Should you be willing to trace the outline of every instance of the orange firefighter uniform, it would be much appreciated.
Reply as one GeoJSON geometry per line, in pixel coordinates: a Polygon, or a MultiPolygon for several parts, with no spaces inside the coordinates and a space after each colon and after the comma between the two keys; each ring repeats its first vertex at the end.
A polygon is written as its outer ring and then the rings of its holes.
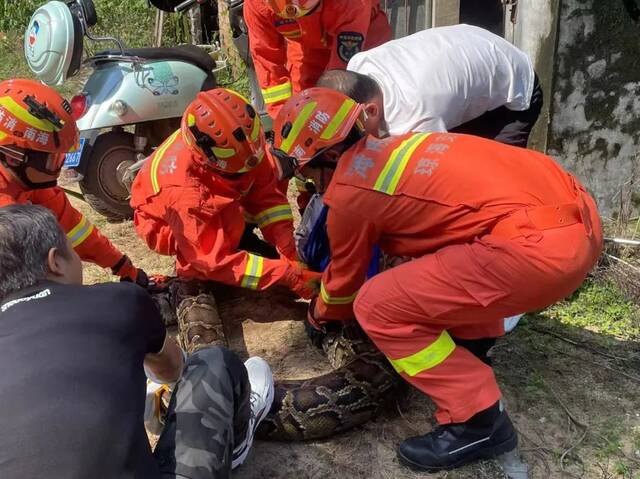
{"type": "Polygon", "coordinates": [[[141,284],[146,283],[146,274],[134,267],[130,260],[113,246],[83,215],[73,208],[62,189],[55,185],[64,161],[65,153],[78,142],[78,129],[71,115],[71,106],[55,90],[36,81],[24,79],[10,79],[0,82],[0,207],[15,204],[33,203],[46,207],[52,211],[82,260],[95,263],[104,268],[111,268],[113,273],[141,284]]]}
{"type": "Polygon", "coordinates": [[[270,116],[274,119],[285,100],[294,93],[313,86],[326,69],[346,68],[349,59],[356,53],[379,45],[391,39],[391,30],[385,13],[381,8],[378,0],[324,0],[310,13],[299,18],[283,18],[275,14],[265,0],[247,0],[244,4],[244,16],[249,32],[250,48],[262,94],[270,116]]]}
{"type": "Polygon", "coordinates": [[[410,383],[433,398],[438,408],[436,416],[440,423],[460,423],[496,403],[501,396],[492,369],[452,340],[452,336],[474,340],[474,330],[501,323],[504,317],[545,307],[571,294],[579,286],[597,260],[602,248],[601,224],[594,201],[577,180],[544,154],[465,135],[419,133],[381,139],[369,137],[356,144],[341,158],[324,200],[329,207],[328,223],[332,260],[322,279],[321,290],[313,315],[317,321],[355,317],[397,371],[410,383]],[[415,260],[381,273],[363,284],[373,245],[377,244],[390,255],[409,256],[415,260]]]}
{"type": "Polygon", "coordinates": [[[124,254],[117,250],[109,240],[101,234],[97,228],[72,206],[63,190],[58,187],[42,189],[26,190],[20,187],[6,170],[0,165],[0,207],[12,204],[20,204],[31,203],[43,206],[51,210],[57,218],[62,228],[67,235],[75,250],[83,261],[94,263],[104,268],[113,268],[121,259],[124,254]]]}
{"type": "Polygon", "coordinates": [[[133,185],[131,205],[135,209],[134,222],[137,233],[151,249],[162,255],[176,255],[177,276],[218,281],[227,284],[262,290],[278,282],[287,282],[286,275],[292,274],[287,261],[269,259],[237,249],[245,226],[245,217],[250,216],[258,225],[267,241],[275,245],[283,256],[292,260],[296,259],[291,210],[286,198],[277,188],[275,174],[266,157],[254,168],[232,180],[214,173],[195,158],[195,154],[188,148],[178,130],[157,149],[140,171],[133,185]]]}

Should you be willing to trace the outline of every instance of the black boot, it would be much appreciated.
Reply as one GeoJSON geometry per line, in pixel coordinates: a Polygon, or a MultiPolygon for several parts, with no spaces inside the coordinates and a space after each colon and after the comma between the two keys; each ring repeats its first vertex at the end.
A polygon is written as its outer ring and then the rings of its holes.
{"type": "Polygon", "coordinates": [[[401,462],[413,469],[431,472],[453,469],[476,460],[493,458],[499,455],[512,450],[517,446],[517,434],[507,414],[499,402],[491,407],[478,413],[464,423],[456,423],[439,426],[433,431],[425,435],[407,439],[400,444],[398,451],[398,456],[401,462]]]}
{"type": "Polygon", "coordinates": [[[492,367],[492,361],[488,354],[490,350],[496,343],[496,338],[486,338],[470,340],[453,337],[454,342],[459,346],[466,348],[468,350],[475,356],[486,364],[492,367]]]}

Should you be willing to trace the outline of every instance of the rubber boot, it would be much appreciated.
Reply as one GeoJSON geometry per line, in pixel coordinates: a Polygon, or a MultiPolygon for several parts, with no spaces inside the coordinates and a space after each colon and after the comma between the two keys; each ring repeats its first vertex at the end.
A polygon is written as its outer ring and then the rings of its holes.
{"type": "Polygon", "coordinates": [[[430,472],[454,469],[476,460],[493,458],[504,453],[511,451],[517,447],[517,434],[500,401],[489,408],[478,413],[464,423],[455,423],[438,426],[434,431],[424,435],[407,439],[400,444],[398,451],[398,456],[401,462],[413,469],[430,472]]]}

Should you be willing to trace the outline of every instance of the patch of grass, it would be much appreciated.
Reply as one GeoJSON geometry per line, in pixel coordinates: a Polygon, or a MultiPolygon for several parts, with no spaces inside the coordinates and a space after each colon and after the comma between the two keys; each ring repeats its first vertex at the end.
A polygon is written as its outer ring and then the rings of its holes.
{"type": "Polygon", "coordinates": [[[604,335],[613,336],[617,338],[635,340],[640,339],[640,307],[625,299],[615,284],[609,281],[599,281],[587,280],[582,287],[566,300],[556,304],[540,313],[541,316],[557,320],[566,325],[592,330],[604,335]]]}

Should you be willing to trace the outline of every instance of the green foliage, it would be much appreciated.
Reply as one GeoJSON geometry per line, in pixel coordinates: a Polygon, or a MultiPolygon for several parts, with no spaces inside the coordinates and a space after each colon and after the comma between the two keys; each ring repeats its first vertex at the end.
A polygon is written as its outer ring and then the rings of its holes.
{"type": "Polygon", "coordinates": [[[556,304],[544,311],[540,315],[559,320],[564,324],[576,327],[594,330],[602,334],[609,335],[624,339],[640,339],[640,307],[625,299],[615,284],[608,282],[600,282],[589,280],[584,283],[582,287],[566,300],[556,304]]]}
{"type": "Polygon", "coordinates": [[[43,3],[41,0],[0,0],[0,32],[6,33],[18,31],[22,32],[25,28],[32,14],[37,7],[43,3]]]}

